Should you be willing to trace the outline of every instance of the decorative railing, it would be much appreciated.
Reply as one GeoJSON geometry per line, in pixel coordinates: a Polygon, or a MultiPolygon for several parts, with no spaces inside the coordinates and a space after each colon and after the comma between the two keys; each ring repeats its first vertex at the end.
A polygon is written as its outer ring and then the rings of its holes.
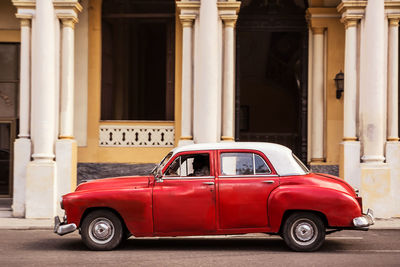
{"type": "Polygon", "coordinates": [[[114,147],[174,147],[174,126],[136,126],[114,125],[101,125],[99,129],[99,146],[114,147]]]}

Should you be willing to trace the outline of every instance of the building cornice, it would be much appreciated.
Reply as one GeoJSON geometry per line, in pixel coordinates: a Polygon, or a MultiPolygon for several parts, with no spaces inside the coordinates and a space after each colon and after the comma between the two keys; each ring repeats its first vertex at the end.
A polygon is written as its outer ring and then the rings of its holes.
{"type": "Polygon", "coordinates": [[[338,12],[340,12],[342,13],[349,9],[354,10],[364,10],[367,5],[368,1],[364,0],[355,1],[353,0],[351,1],[342,1],[337,7],[338,12]]]}
{"type": "Polygon", "coordinates": [[[18,8],[31,8],[36,6],[36,4],[35,0],[12,0],[13,5],[17,7],[18,8]]]}
{"type": "Polygon", "coordinates": [[[182,0],[184,1],[177,1],[176,4],[177,8],[182,11],[183,10],[189,10],[198,11],[200,8],[200,1],[186,1],[182,0]]]}
{"type": "Polygon", "coordinates": [[[57,17],[61,20],[64,26],[68,26],[69,27],[74,28],[74,24],[78,22],[78,13],[82,11],[82,7],[78,1],[79,0],[53,0],[53,3],[57,17]]]}
{"type": "Polygon", "coordinates": [[[395,21],[400,19],[400,1],[396,0],[397,1],[385,1],[385,12],[390,23],[393,22],[392,26],[393,26],[397,25],[395,21]]]}
{"type": "Polygon", "coordinates": [[[352,26],[356,26],[359,20],[361,20],[364,16],[366,7],[368,2],[364,0],[357,1],[351,0],[353,1],[344,1],[340,3],[337,7],[337,11],[341,13],[341,22],[345,24],[346,28],[352,26]]]}
{"type": "Polygon", "coordinates": [[[217,6],[220,12],[221,11],[235,11],[237,15],[240,9],[241,3],[240,1],[227,1],[225,2],[217,2],[217,6]]]}

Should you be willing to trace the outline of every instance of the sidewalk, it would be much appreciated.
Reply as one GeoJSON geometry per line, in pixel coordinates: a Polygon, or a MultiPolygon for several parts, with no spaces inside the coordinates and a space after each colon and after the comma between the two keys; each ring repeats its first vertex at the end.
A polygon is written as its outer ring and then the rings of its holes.
{"type": "MultiPolygon", "coordinates": [[[[55,222],[51,219],[34,219],[12,218],[0,218],[0,230],[52,230],[55,222]]],[[[391,229],[400,230],[400,218],[393,218],[391,219],[376,219],[375,224],[369,228],[372,229],[384,229],[388,230],[391,229]]]]}

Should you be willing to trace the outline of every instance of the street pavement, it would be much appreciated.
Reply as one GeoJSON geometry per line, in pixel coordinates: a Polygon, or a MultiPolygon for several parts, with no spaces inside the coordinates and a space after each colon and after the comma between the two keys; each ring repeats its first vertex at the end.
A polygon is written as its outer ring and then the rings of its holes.
{"type": "Polygon", "coordinates": [[[230,236],[171,238],[131,238],[120,248],[114,251],[94,252],[86,249],[77,232],[60,237],[56,235],[50,230],[0,230],[0,266],[127,266],[270,266],[382,266],[400,266],[400,230],[381,230],[359,231],[343,231],[329,235],[323,247],[318,252],[306,253],[291,252],[286,246],[283,240],[279,237],[260,234],[240,235],[230,236]]]}

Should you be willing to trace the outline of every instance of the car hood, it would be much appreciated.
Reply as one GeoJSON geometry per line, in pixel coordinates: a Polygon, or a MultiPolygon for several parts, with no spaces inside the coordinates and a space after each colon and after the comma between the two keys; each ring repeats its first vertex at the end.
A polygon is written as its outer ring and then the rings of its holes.
{"type": "Polygon", "coordinates": [[[153,176],[130,176],[128,177],[120,177],[100,179],[83,183],[78,186],[75,191],[92,190],[114,189],[117,188],[139,188],[148,187],[150,180],[153,176]]]}
{"type": "Polygon", "coordinates": [[[281,178],[281,185],[294,185],[292,184],[301,185],[307,185],[314,186],[323,187],[343,192],[348,194],[356,198],[356,194],[353,188],[346,182],[342,179],[338,177],[332,175],[319,173],[308,173],[310,174],[299,176],[293,176],[286,178],[281,178]]]}

